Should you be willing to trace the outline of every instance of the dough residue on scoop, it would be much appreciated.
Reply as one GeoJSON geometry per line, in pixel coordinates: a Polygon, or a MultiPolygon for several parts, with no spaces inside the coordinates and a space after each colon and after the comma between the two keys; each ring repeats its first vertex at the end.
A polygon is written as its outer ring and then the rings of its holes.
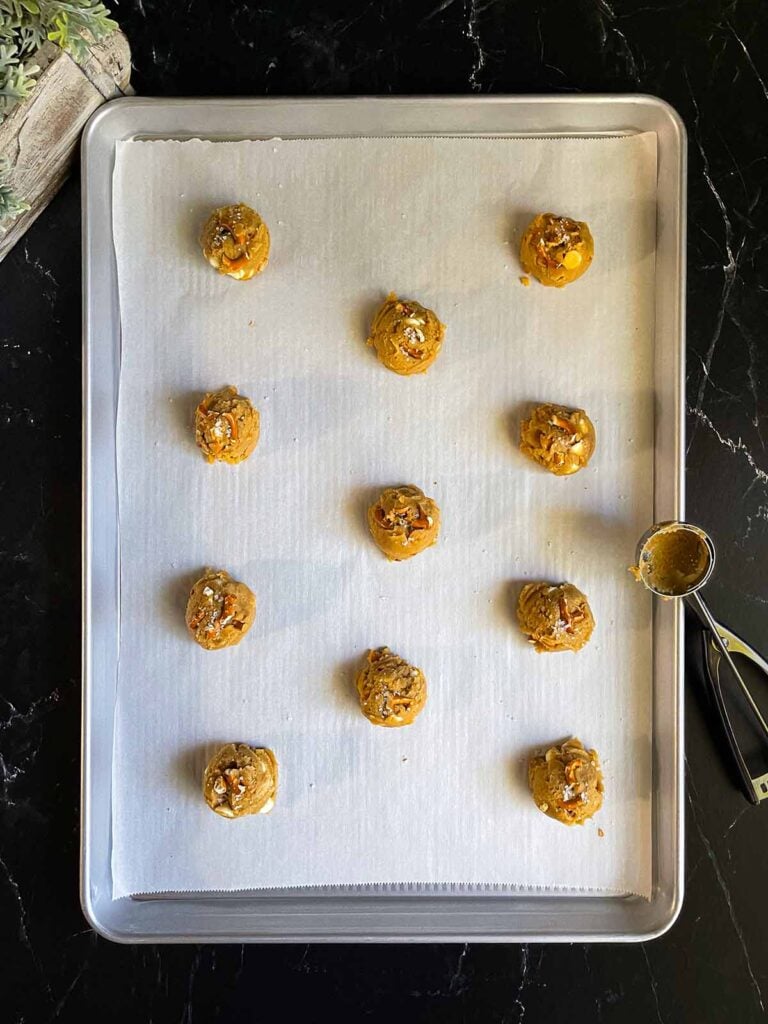
{"type": "Polygon", "coordinates": [[[687,524],[683,525],[672,524],[653,533],[644,546],[638,566],[631,569],[636,579],[645,582],[654,591],[671,597],[686,595],[703,579],[710,565],[711,558],[708,546],[703,536],[687,524]]]}

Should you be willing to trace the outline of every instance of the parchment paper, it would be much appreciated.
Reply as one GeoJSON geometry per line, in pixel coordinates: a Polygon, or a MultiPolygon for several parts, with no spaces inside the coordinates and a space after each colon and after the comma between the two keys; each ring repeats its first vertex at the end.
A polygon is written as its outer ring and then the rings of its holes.
{"type": "Polygon", "coordinates": [[[144,892],[372,883],[435,884],[650,893],[650,768],[651,604],[627,572],[638,536],[652,520],[652,374],[656,151],[653,134],[611,139],[394,139],[238,142],[130,142],[118,144],[114,184],[114,222],[122,329],[122,361],[117,432],[121,553],[121,628],[114,773],[113,864],[114,896],[144,892]],[[531,750],[575,734],[598,749],[604,763],[607,796],[600,815],[584,827],[566,828],[538,812],[527,790],[526,760],[531,750]],[[273,813],[230,822],[211,813],[201,797],[201,772],[208,757],[227,740],[272,747],[281,765],[280,791],[273,813]],[[365,343],[371,313],[390,289],[431,306],[448,326],[443,352],[427,375],[406,379],[383,369],[365,343]],[[522,581],[570,580],[587,592],[598,624],[592,642],[579,654],[537,655],[518,632],[513,608],[522,581]],[[596,240],[596,259],[584,279],[562,290],[521,285],[517,251],[521,229],[534,213],[545,209],[586,219],[596,240]],[[429,685],[428,707],[412,727],[387,730],[370,726],[356,707],[353,669],[366,648],[385,644],[425,670],[429,685]],[[542,399],[584,407],[596,423],[599,449],[587,471],[556,479],[523,458],[516,448],[519,415],[542,399]],[[225,568],[257,592],[258,621],[238,648],[205,653],[184,632],[187,589],[205,566],[225,568]],[[365,507],[380,487],[418,483],[443,509],[440,544],[406,564],[389,564],[366,535],[365,507]],[[219,276],[202,260],[196,236],[211,208],[241,199],[261,211],[273,235],[267,272],[247,284],[219,276]],[[202,392],[230,383],[252,398],[261,413],[262,437],[254,455],[240,467],[206,464],[193,444],[192,414],[202,392]]]}

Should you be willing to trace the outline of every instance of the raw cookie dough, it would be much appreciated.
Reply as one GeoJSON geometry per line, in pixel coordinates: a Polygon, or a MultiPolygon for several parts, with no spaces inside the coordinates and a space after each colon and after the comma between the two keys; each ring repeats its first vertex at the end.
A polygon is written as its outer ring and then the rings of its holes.
{"type": "Polygon", "coordinates": [[[356,677],[356,686],[363,714],[375,725],[394,727],[410,725],[425,706],[427,695],[426,680],[421,670],[413,666],[392,652],[386,647],[367,651],[366,661],[356,677]]]}
{"type": "Polygon", "coordinates": [[[195,441],[208,462],[220,461],[232,464],[242,462],[252,453],[259,439],[260,427],[260,416],[247,397],[238,394],[236,388],[230,385],[214,392],[207,393],[197,407],[195,413],[195,441]]]}
{"type": "Polygon", "coordinates": [[[249,630],[255,617],[256,597],[246,584],[233,580],[226,571],[207,570],[204,576],[195,583],[191,590],[186,609],[186,624],[194,640],[206,650],[217,650],[238,644],[249,630]]]}
{"type": "Polygon", "coordinates": [[[538,652],[563,651],[578,651],[589,641],[595,625],[594,619],[586,597],[580,590],[570,583],[555,585],[542,582],[525,584],[519,596],[517,614],[520,627],[538,652]]]}
{"type": "Polygon", "coordinates": [[[445,327],[433,312],[412,299],[400,299],[392,291],[374,317],[367,343],[375,348],[379,359],[386,367],[401,375],[408,375],[425,372],[436,359],[443,342],[445,327]]]}
{"type": "Polygon", "coordinates": [[[414,485],[386,488],[375,503],[369,507],[368,514],[369,527],[374,540],[388,559],[398,561],[408,559],[434,544],[438,538],[440,526],[440,511],[436,503],[414,485]]]}
{"type": "Polygon", "coordinates": [[[245,204],[239,203],[216,209],[211,213],[202,230],[200,241],[205,258],[218,272],[240,280],[247,280],[259,273],[267,266],[270,247],[270,237],[268,229],[258,213],[245,204]]]}
{"type": "Polygon", "coordinates": [[[543,213],[535,216],[522,236],[520,250],[520,259],[525,272],[534,276],[544,285],[561,287],[578,279],[590,266],[594,253],[594,243],[587,224],[550,213],[543,213]]]}
{"type": "Polygon", "coordinates": [[[545,754],[533,756],[530,760],[528,770],[529,785],[535,802],[539,809],[547,815],[566,825],[581,824],[593,816],[602,807],[604,787],[598,756],[595,750],[586,751],[579,739],[573,738],[559,746],[554,746],[548,749],[545,754]]]}
{"type": "Polygon", "coordinates": [[[519,450],[555,475],[571,475],[586,466],[595,450],[596,440],[595,428],[584,411],[545,403],[535,408],[529,418],[521,421],[519,450]]]}
{"type": "Polygon", "coordinates": [[[211,760],[204,771],[203,782],[203,792],[208,805],[220,816],[231,818],[267,813],[273,808],[278,784],[278,765],[274,753],[266,748],[252,748],[244,744],[229,743],[222,747],[211,760]]]}

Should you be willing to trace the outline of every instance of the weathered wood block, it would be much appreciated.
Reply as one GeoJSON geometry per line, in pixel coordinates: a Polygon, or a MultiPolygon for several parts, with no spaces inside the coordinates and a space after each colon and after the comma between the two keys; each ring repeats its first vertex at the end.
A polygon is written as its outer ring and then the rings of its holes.
{"type": "Polygon", "coordinates": [[[89,59],[80,65],[67,53],[51,43],[45,43],[32,58],[42,69],[31,95],[14,109],[0,127],[0,158],[7,157],[10,161],[14,191],[29,203],[31,208],[0,229],[0,262],[54,196],[70,169],[82,128],[92,113],[107,100],[125,94],[129,89],[131,67],[129,43],[123,33],[117,30],[102,41],[91,46],[89,59]]]}

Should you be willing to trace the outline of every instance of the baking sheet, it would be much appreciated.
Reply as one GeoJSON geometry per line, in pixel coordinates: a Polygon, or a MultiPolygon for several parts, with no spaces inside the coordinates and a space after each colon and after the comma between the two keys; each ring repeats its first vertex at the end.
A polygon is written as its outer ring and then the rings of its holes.
{"type": "Polygon", "coordinates": [[[366,883],[444,882],[648,894],[650,885],[650,605],[624,572],[637,536],[652,518],[652,345],[655,214],[655,138],[643,136],[595,140],[345,140],[231,143],[130,142],[118,145],[113,208],[123,334],[118,432],[121,556],[121,630],[114,772],[113,893],[366,883]],[[525,758],[530,749],[574,733],[598,748],[605,762],[607,798],[599,819],[582,829],[564,829],[537,812],[525,788],[525,758]],[[269,744],[282,769],[279,803],[272,815],[230,823],[209,813],[198,794],[201,766],[217,745],[230,739],[269,744]],[[597,258],[586,278],[565,291],[520,286],[512,240],[533,212],[548,207],[588,219],[597,240],[597,258]],[[511,425],[525,402],[550,398],[585,406],[597,424],[600,450],[587,471],[566,481],[535,470],[516,452],[511,425]],[[512,606],[516,581],[570,578],[588,593],[599,624],[592,644],[577,655],[536,656],[517,634],[512,606]],[[390,288],[424,300],[449,324],[444,352],[425,378],[403,380],[381,368],[363,342],[373,307],[390,288]],[[351,664],[366,647],[385,643],[424,668],[431,685],[429,708],[409,730],[374,730],[354,707],[351,664]],[[444,509],[441,545],[405,565],[389,565],[365,536],[363,509],[373,489],[394,482],[418,482],[444,509]],[[186,585],[208,564],[225,567],[251,584],[259,599],[259,620],[240,648],[204,653],[183,634],[186,585]],[[216,276],[196,252],[198,225],[211,207],[238,197],[259,208],[273,232],[273,257],[265,275],[246,285],[216,276]],[[205,465],[191,442],[190,414],[199,393],[231,381],[252,397],[262,413],[262,440],[252,460],[238,468],[205,465]]]}

